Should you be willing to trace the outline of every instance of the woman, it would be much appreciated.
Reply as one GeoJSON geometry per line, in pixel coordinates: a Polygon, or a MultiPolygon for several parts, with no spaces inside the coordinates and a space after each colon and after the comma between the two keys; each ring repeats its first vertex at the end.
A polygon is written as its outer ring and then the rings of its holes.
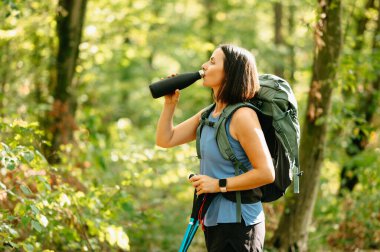
{"type": "MultiPolygon", "coordinates": [[[[215,129],[211,127],[203,127],[200,147],[202,158],[200,164],[200,175],[193,176],[190,181],[196,189],[198,195],[206,193],[214,193],[247,190],[274,182],[274,170],[271,156],[262,131],[256,112],[250,108],[244,107],[237,110],[227,124],[227,130],[228,138],[239,161],[251,169],[248,172],[235,176],[234,167],[231,161],[223,159],[218,149],[215,139],[215,129]]],[[[226,106],[251,99],[259,89],[258,75],[253,55],[244,49],[227,43],[216,48],[209,60],[201,66],[204,71],[203,85],[212,89],[215,103],[215,108],[208,120],[216,122],[226,106]]],[[[236,219],[236,203],[228,200],[219,193],[213,200],[207,212],[204,221],[206,246],[209,251],[262,251],[265,237],[265,219],[261,202],[242,204],[242,220],[239,224],[236,219]]],[[[168,148],[196,140],[196,132],[203,110],[176,126],[173,126],[173,115],[181,93],[177,90],[173,94],[165,96],[165,104],[159,120],[156,135],[156,142],[158,146],[168,148]]]]}

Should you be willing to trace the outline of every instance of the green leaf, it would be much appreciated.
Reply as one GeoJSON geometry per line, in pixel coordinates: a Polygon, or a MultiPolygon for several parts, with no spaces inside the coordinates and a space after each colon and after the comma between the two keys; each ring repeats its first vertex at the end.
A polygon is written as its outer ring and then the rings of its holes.
{"type": "Polygon", "coordinates": [[[14,217],[16,216],[9,215],[8,217],[7,215],[7,220],[12,221],[18,218],[14,217]]]}
{"type": "Polygon", "coordinates": [[[7,228],[9,233],[13,236],[18,236],[18,232],[14,229],[9,226],[8,228],[7,228]]]}
{"type": "Polygon", "coordinates": [[[34,250],[34,246],[30,244],[26,243],[27,244],[23,244],[25,245],[23,246],[25,250],[29,252],[33,252],[34,250]]]}
{"type": "Polygon", "coordinates": [[[37,155],[38,156],[45,162],[48,163],[48,162],[44,155],[42,154],[37,150],[35,150],[35,152],[37,155]]]}
{"type": "Polygon", "coordinates": [[[17,158],[16,160],[13,158],[11,158],[6,164],[7,169],[10,170],[14,170],[16,166],[16,162],[17,158]]]}
{"type": "Polygon", "coordinates": [[[31,162],[34,158],[34,153],[30,151],[26,151],[22,153],[23,158],[28,162],[31,162]]]}
{"type": "Polygon", "coordinates": [[[47,146],[50,147],[52,146],[51,142],[49,141],[43,140],[42,143],[47,146]]]}
{"type": "Polygon", "coordinates": [[[40,224],[44,227],[48,227],[47,226],[49,222],[45,215],[40,214],[38,217],[38,220],[40,224]]]}
{"type": "Polygon", "coordinates": [[[31,218],[27,216],[23,216],[21,219],[21,221],[25,227],[29,222],[30,222],[31,218]]]}
{"type": "Polygon", "coordinates": [[[8,243],[11,247],[16,248],[20,247],[16,244],[10,241],[5,242],[8,243]]]}
{"type": "Polygon", "coordinates": [[[45,178],[41,176],[37,176],[37,179],[41,182],[42,182],[45,188],[46,189],[50,191],[51,191],[51,187],[50,185],[45,178]]]}
{"type": "Polygon", "coordinates": [[[32,193],[30,189],[25,185],[21,185],[20,188],[25,195],[31,195],[32,193]]]}
{"type": "Polygon", "coordinates": [[[3,188],[1,189],[6,190],[7,189],[6,185],[1,182],[0,183],[0,188],[3,188]]]}
{"type": "Polygon", "coordinates": [[[121,204],[123,210],[127,212],[131,212],[133,211],[133,207],[130,203],[124,202],[121,204]]]}
{"type": "Polygon", "coordinates": [[[7,193],[13,196],[17,197],[17,195],[10,190],[7,190],[7,193]]]}
{"type": "Polygon", "coordinates": [[[36,230],[37,232],[41,232],[42,231],[42,227],[38,221],[32,220],[31,222],[32,228],[36,230]]]}
{"type": "Polygon", "coordinates": [[[107,166],[104,158],[102,157],[104,156],[99,156],[97,157],[98,161],[98,162],[100,166],[103,170],[107,170],[107,166]]]}
{"type": "Polygon", "coordinates": [[[1,143],[1,144],[5,150],[6,152],[10,152],[10,150],[9,146],[2,142],[1,143]]]}
{"type": "Polygon", "coordinates": [[[30,207],[32,211],[35,215],[39,214],[40,211],[39,210],[35,205],[30,205],[30,207]]]}

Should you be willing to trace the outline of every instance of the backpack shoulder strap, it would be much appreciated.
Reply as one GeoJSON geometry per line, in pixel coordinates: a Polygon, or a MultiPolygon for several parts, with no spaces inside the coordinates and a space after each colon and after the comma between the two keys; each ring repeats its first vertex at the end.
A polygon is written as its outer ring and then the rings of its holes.
{"type": "MultiPolygon", "coordinates": [[[[224,159],[231,160],[231,161],[236,163],[237,159],[233,151],[227,136],[226,128],[227,120],[228,119],[232,117],[233,113],[242,107],[249,107],[253,109],[255,109],[253,105],[247,102],[243,103],[239,103],[227,106],[223,111],[218,122],[217,123],[215,127],[216,127],[215,136],[217,141],[218,147],[224,159]]],[[[247,171],[246,168],[240,167],[245,173],[247,171]]]]}
{"type": "Polygon", "coordinates": [[[200,142],[201,132],[204,125],[209,125],[211,126],[209,121],[208,120],[209,115],[210,115],[213,110],[215,106],[215,103],[212,104],[205,108],[201,115],[200,121],[196,131],[196,144],[197,156],[200,160],[201,159],[200,146],[200,142]]]}

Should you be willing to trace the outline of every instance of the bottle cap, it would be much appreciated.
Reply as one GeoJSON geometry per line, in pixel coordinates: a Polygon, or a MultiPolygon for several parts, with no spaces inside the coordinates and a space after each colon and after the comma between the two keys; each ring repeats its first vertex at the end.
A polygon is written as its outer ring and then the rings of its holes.
{"type": "Polygon", "coordinates": [[[203,78],[205,74],[204,71],[205,70],[200,70],[198,71],[201,77],[202,78],[203,78]]]}

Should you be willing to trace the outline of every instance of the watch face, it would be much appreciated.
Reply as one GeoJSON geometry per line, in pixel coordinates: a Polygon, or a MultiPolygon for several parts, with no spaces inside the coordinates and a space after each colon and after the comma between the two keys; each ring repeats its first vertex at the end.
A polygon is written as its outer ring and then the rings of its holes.
{"type": "Polygon", "coordinates": [[[219,187],[226,187],[227,182],[226,179],[219,179],[219,187]]]}

